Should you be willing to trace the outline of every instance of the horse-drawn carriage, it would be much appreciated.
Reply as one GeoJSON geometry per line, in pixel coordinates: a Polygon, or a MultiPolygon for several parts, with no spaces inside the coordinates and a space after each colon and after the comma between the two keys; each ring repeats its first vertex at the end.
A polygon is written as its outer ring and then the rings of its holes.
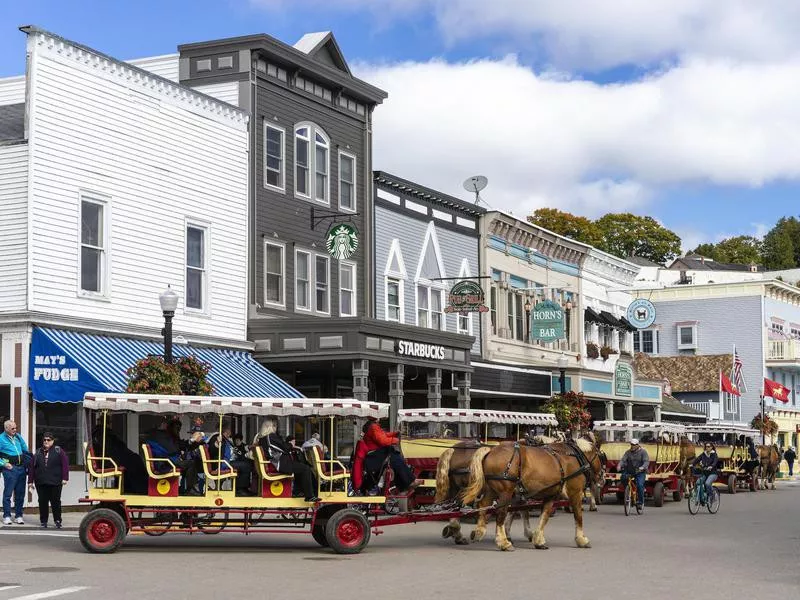
{"type": "MultiPolygon", "coordinates": [[[[732,424],[705,424],[686,426],[686,434],[696,442],[710,441],[714,443],[720,464],[718,480],[713,484],[717,487],[725,489],[732,494],[741,488],[757,491],[759,486],[758,481],[759,465],[750,461],[745,440],[755,438],[761,434],[756,430],[745,426],[732,424]]],[[[702,445],[697,445],[696,454],[702,453],[702,445]]]]}
{"type": "Polygon", "coordinates": [[[684,491],[684,482],[681,475],[685,466],[687,450],[686,444],[681,444],[681,437],[686,429],[683,425],[663,422],[619,421],[596,421],[593,429],[604,438],[602,449],[607,459],[605,481],[600,497],[613,492],[621,503],[624,497],[624,489],[621,483],[621,474],[617,472],[618,463],[630,446],[630,439],[635,438],[639,439],[641,445],[648,453],[650,461],[645,484],[645,497],[653,500],[655,507],[661,507],[666,496],[670,494],[674,501],[681,501],[684,491]]]}

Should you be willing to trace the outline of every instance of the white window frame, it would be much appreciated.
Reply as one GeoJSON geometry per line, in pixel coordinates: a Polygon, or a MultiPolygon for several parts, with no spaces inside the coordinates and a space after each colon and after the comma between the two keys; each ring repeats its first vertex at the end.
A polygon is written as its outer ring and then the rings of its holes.
{"type": "Polygon", "coordinates": [[[400,323],[404,323],[404,286],[405,282],[403,278],[395,274],[389,274],[385,276],[385,283],[384,287],[385,299],[384,303],[385,309],[385,320],[400,323]],[[390,282],[394,282],[398,284],[398,319],[391,318],[389,311],[389,296],[388,292],[390,282]]]}
{"type": "Polygon", "coordinates": [[[286,309],[286,247],[285,243],[265,239],[263,253],[263,297],[264,305],[276,308],[286,309]],[[268,292],[267,287],[268,283],[267,270],[268,263],[267,252],[270,246],[276,247],[281,249],[281,266],[282,270],[281,275],[281,302],[275,302],[268,300],[268,292]]]}
{"type": "Polygon", "coordinates": [[[415,324],[419,327],[434,329],[432,322],[433,313],[432,302],[432,297],[434,293],[438,293],[440,298],[440,309],[439,313],[441,316],[440,327],[438,330],[447,331],[447,321],[446,319],[447,313],[444,312],[445,304],[445,290],[433,282],[423,280],[417,282],[415,286],[415,324]],[[419,293],[420,289],[426,290],[427,300],[427,308],[420,308],[419,303],[419,293]],[[428,326],[420,325],[420,310],[424,310],[427,314],[428,326]]]}
{"type": "Polygon", "coordinates": [[[647,329],[641,329],[633,332],[634,337],[634,341],[632,343],[632,347],[635,343],[637,337],[639,341],[639,348],[638,352],[647,354],[653,356],[658,355],[660,350],[659,345],[659,330],[656,328],[651,328],[647,329]],[[644,332],[653,332],[653,352],[651,353],[644,352],[643,347],[643,341],[640,335],[644,332]]]}
{"type": "Polygon", "coordinates": [[[313,270],[315,267],[315,262],[312,266],[312,260],[315,255],[313,252],[297,248],[295,251],[294,274],[294,305],[296,311],[307,312],[312,312],[313,309],[312,292],[315,288],[315,274],[313,270]],[[307,266],[307,306],[300,305],[298,301],[298,256],[302,254],[306,256],[308,261],[307,266]]]}
{"type": "Polygon", "coordinates": [[[338,154],[338,165],[339,169],[338,174],[338,194],[339,210],[346,212],[357,212],[357,158],[354,154],[340,150],[338,154]],[[352,160],[353,167],[352,172],[353,180],[350,184],[352,187],[352,207],[346,207],[342,205],[342,168],[341,168],[343,156],[352,160]]]}
{"type": "Polygon", "coordinates": [[[676,324],[676,335],[677,347],[679,350],[692,349],[697,349],[698,345],[698,322],[685,322],[676,324]],[[692,340],[688,343],[682,343],[681,334],[683,329],[691,329],[692,333],[692,340]]]}
{"type": "Polygon", "coordinates": [[[111,205],[109,196],[86,191],[79,191],[77,235],[77,295],[80,297],[99,300],[110,300],[110,239],[110,215],[111,205]],[[82,250],[84,246],[82,236],[82,215],[84,202],[100,206],[102,210],[101,221],[102,230],[101,237],[102,246],[92,247],[101,250],[100,271],[98,278],[100,291],[84,290],[82,286],[82,250]]]}
{"type": "Polygon", "coordinates": [[[286,172],[286,132],[285,128],[273,124],[265,121],[263,133],[263,158],[264,184],[265,188],[280,192],[285,194],[286,172]],[[268,155],[267,152],[267,133],[269,129],[279,132],[281,136],[280,161],[280,168],[279,172],[280,180],[280,185],[278,186],[268,183],[267,178],[268,169],[267,162],[268,155]]]}
{"type": "Polygon", "coordinates": [[[349,261],[339,261],[339,315],[342,317],[354,317],[358,315],[357,304],[357,264],[349,261]],[[345,313],[342,309],[342,293],[345,289],[342,285],[342,270],[346,268],[352,269],[352,289],[348,290],[352,295],[352,303],[351,308],[353,310],[349,313],[345,313]]]}
{"type": "Polygon", "coordinates": [[[316,314],[329,316],[331,313],[331,280],[330,273],[331,257],[326,254],[314,254],[314,258],[313,269],[314,267],[313,307],[316,314]],[[328,310],[327,311],[319,310],[317,303],[317,287],[318,283],[317,272],[317,259],[320,258],[325,259],[326,263],[326,280],[327,302],[326,302],[328,310]]]}
{"type": "Polygon", "coordinates": [[[331,155],[331,139],[322,128],[312,122],[304,121],[295,124],[293,128],[294,142],[294,154],[293,158],[294,192],[295,197],[330,207],[331,155]],[[307,195],[297,191],[297,154],[298,129],[308,128],[308,137],[300,138],[307,141],[309,145],[308,152],[308,178],[307,195]],[[324,139],[327,159],[325,167],[326,181],[324,192],[324,199],[317,198],[316,182],[317,174],[316,154],[317,144],[316,137],[317,133],[324,139]]]}
{"type": "Polygon", "coordinates": [[[209,267],[210,263],[210,226],[206,223],[185,219],[184,234],[185,263],[184,268],[184,313],[208,314],[210,306],[209,292],[210,288],[210,271],[209,267]],[[201,291],[202,299],[202,303],[200,308],[187,306],[188,294],[188,269],[196,267],[190,267],[188,263],[188,232],[189,228],[200,230],[203,232],[203,271],[201,291]]]}
{"type": "Polygon", "coordinates": [[[384,307],[386,308],[384,317],[386,321],[405,323],[405,283],[408,278],[408,276],[398,238],[394,238],[390,245],[386,265],[384,271],[384,307]],[[388,283],[390,279],[399,281],[399,304],[400,308],[399,313],[399,320],[389,318],[388,307],[388,283]],[[397,269],[391,268],[395,258],[397,262],[397,269]]]}

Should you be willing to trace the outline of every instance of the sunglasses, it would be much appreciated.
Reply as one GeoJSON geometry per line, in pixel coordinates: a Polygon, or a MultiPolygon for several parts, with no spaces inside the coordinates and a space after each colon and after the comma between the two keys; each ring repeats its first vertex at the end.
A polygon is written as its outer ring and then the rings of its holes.
{"type": "Polygon", "coordinates": [[[43,441],[47,442],[49,441],[53,441],[53,438],[43,438],[43,441]]]}

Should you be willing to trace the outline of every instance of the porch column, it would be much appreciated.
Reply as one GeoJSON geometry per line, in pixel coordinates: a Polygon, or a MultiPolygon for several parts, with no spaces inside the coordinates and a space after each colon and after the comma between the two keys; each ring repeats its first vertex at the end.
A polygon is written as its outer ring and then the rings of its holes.
{"type": "Polygon", "coordinates": [[[625,402],[625,417],[627,421],[632,421],[633,419],[633,403],[631,402],[625,402]]]}
{"type": "Polygon", "coordinates": [[[369,384],[368,380],[369,372],[369,361],[364,359],[359,360],[354,360],[352,365],[353,383],[353,394],[355,399],[361,401],[368,401],[369,389],[369,384]]]}
{"type": "MultiPolygon", "coordinates": [[[[456,373],[456,384],[458,396],[457,395],[458,408],[462,408],[467,409],[471,408],[471,399],[470,395],[471,381],[471,373],[456,373]]],[[[468,437],[469,433],[469,423],[459,423],[459,428],[458,433],[459,437],[464,438],[468,437]]]]}
{"type": "MultiPolygon", "coordinates": [[[[427,374],[428,398],[428,408],[440,408],[441,406],[442,395],[441,390],[442,374],[441,369],[436,368],[434,369],[429,369],[427,374]]],[[[437,429],[437,425],[431,422],[429,430],[431,434],[434,434],[437,429]]]]}
{"type": "Polygon", "coordinates": [[[614,401],[605,401],[605,419],[610,421],[614,421],[614,401]]]}
{"type": "Polygon", "coordinates": [[[661,422],[662,418],[661,417],[661,407],[662,406],[658,405],[654,407],[654,421],[657,422],[661,422]]]}
{"type": "Polygon", "coordinates": [[[389,381],[390,424],[390,430],[395,431],[398,429],[398,411],[403,408],[404,392],[404,364],[398,364],[389,367],[388,377],[389,381]]]}

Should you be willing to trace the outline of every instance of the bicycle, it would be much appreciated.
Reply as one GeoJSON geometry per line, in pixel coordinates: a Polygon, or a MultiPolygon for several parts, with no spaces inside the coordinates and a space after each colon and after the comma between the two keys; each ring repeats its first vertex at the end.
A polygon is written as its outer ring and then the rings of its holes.
{"type": "Polygon", "coordinates": [[[639,502],[637,486],[636,485],[636,473],[625,473],[624,476],[627,476],[627,485],[625,486],[623,506],[625,515],[627,516],[632,513],[632,506],[635,506],[636,514],[643,514],[643,500],[639,502]]]}
{"type": "Polygon", "coordinates": [[[702,506],[706,506],[709,513],[716,514],[719,509],[721,499],[719,491],[712,486],[710,497],[705,485],[707,474],[703,473],[699,473],[687,500],[690,514],[696,515],[702,506]]]}

